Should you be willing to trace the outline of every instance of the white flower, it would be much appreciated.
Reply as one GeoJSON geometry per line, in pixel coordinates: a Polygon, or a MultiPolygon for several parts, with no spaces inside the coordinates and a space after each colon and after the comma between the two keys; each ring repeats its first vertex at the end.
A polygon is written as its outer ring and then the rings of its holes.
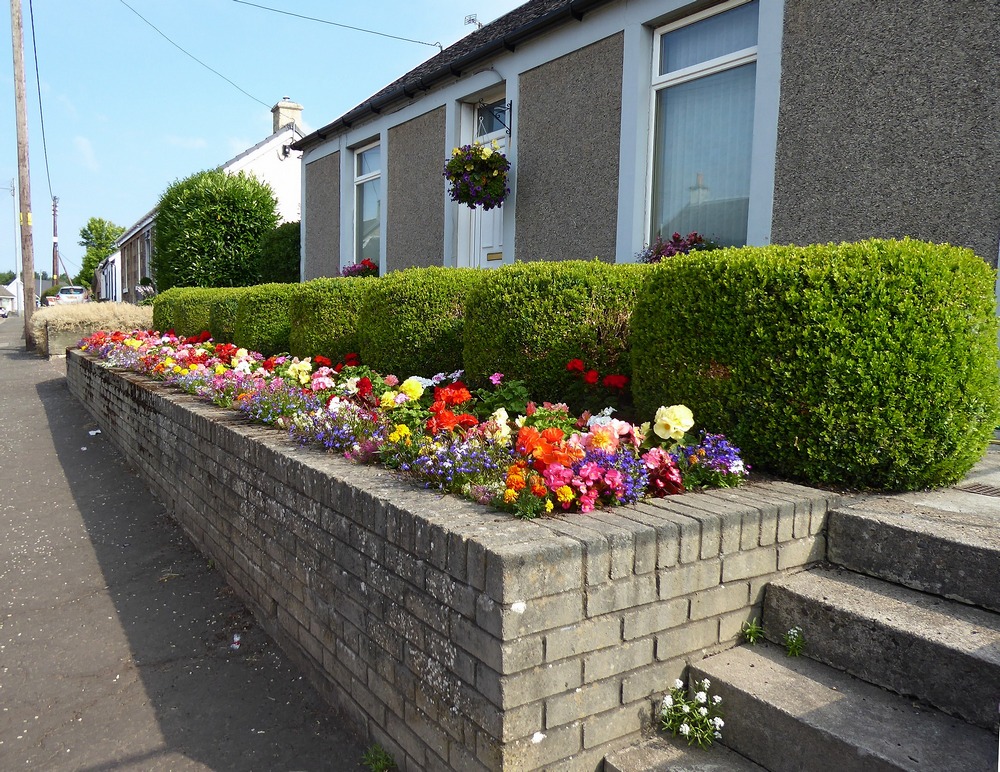
{"type": "Polygon", "coordinates": [[[707,716],[709,711],[706,707],[703,706],[698,709],[699,714],[703,717],[707,716]]]}
{"type": "Polygon", "coordinates": [[[710,688],[711,684],[710,680],[706,677],[701,683],[702,689],[706,691],[710,688]]]}
{"type": "Polygon", "coordinates": [[[670,695],[666,695],[663,699],[661,706],[661,710],[665,712],[665,711],[674,706],[673,700],[670,695]]]}
{"type": "Polygon", "coordinates": [[[681,705],[682,712],[686,714],[690,712],[690,707],[686,704],[682,704],[684,705],[681,705]]]}
{"type": "Polygon", "coordinates": [[[679,727],[680,734],[687,736],[690,734],[690,728],[688,724],[684,723],[679,727]]]}
{"type": "Polygon", "coordinates": [[[725,726],[723,719],[720,717],[716,717],[712,719],[713,726],[715,726],[716,730],[720,730],[725,726]]]}
{"type": "Polygon", "coordinates": [[[705,704],[707,701],[707,695],[705,691],[700,691],[695,694],[695,700],[700,704],[705,704]]]}
{"type": "Polygon", "coordinates": [[[676,679],[674,683],[674,688],[679,689],[683,689],[684,687],[684,683],[681,679],[676,679]]]}
{"type": "Polygon", "coordinates": [[[714,734],[715,739],[722,739],[722,733],[718,731],[717,730],[714,734]]]}
{"type": "Polygon", "coordinates": [[[721,703],[722,699],[720,695],[716,695],[712,697],[713,704],[717,705],[721,703]]]}

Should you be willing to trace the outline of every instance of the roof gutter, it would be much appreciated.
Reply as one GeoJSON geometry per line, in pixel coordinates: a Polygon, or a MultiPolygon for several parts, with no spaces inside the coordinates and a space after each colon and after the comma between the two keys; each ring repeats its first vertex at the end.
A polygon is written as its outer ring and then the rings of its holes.
{"type": "Polygon", "coordinates": [[[413,99],[449,78],[460,78],[469,67],[497,53],[513,52],[518,45],[570,19],[582,21],[585,13],[607,4],[613,0],[574,0],[568,4],[547,13],[516,29],[501,38],[491,40],[481,46],[421,77],[402,83],[391,91],[362,103],[334,121],[291,144],[293,150],[304,151],[349,128],[361,119],[381,113],[385,107],[402,99],[413,99]]]}

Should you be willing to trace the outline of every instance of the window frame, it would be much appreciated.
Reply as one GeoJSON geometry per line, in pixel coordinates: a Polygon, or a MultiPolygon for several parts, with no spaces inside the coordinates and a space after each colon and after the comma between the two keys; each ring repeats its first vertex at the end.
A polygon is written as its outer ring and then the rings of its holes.
{"type": "MultiPolygon", "coordinates": [[[[757,63],[760,40],[760,17],[758,13],[757,44],[661,75],[662,39],[666,34],[750,3],[755,0],[726,0],[726,1],[655,28],[652,37],[653,52],[650,73],[648,138],[647,153],[647,175],[645,197],[645,233],[646,243],[652,243],[656,236],[653,232],[653,208],[656,147],[657,100],[659,92],[668,88],[752,63],[757,63]]],[[[754,115],[755,124],[757,109],[755,104],[754,115]]]]}
{"type": "MultiPolygon", "coordinates": [[[[361,191],[366,183],[375,182],[377,190],[381,180],[384,155],[381,151],[382,145],[381,138],[352,149],[353,207],[353,245],[352,252],[353,264],[359,264],[363,258],[362,252],[363,246],[360,242],[359,228],[362,211],[360,198],[361,191]],[[379,168],[373,172],[361,173],[359,168],[361,157],[364,153],[375,148],[379,148],[379,168]]],[[[379,206],[379,243],[382,237],[381,206],[379,206]]],[[[379,190],[379,201],[381,201],[381,191],[379,190]]]]}

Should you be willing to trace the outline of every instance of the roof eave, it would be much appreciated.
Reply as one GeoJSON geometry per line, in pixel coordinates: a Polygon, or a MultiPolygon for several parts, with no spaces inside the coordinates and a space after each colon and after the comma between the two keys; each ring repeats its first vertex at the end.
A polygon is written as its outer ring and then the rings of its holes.
{"type": "Polygon", "coordinates": [[[513,52],[518,45],[550,29],[571,19],[582,21],[584,14],[614,0],[575,0],[529,22],[498,39],[492,39],[466,54],[443,65],[429,74],[415,80],[402,82],[398,87],[376,99],[367,100],[332,122],[291,144],[291,149],[305,151],[350,128],[360,119],[378,114],[387,106],[402,99],[412,99],[441,82],[451,78],[460,78],[466,69],[500,52],[513,52]]]}

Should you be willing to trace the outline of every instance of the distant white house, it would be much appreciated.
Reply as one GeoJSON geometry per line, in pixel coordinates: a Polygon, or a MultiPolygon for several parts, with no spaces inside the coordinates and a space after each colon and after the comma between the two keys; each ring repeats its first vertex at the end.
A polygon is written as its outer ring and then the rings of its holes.
{"type": "Polygon", "coordinates": [[[121,286],[121,250],[117,250],[100,262],[96,268],[94,281],[97,299],[118,302],[122,301],[121,286]]]}
{"type": "MultiPolygon", "coordinates": [[[[9,311],[19,314],[23,312],[23,281],[18,277],[4,287],[13,297],[13,305],[8,307],[9,311]]],[[[52,286],[51,280],[45,280],[39,279],[36,274],[35,285],[35,293],[34,297],[36,308],[39,303],[39,293],[44,291],[52,286]]]]}
{"type": "Polygon", "coordinates": [[[0,286],[0,309],[6,310],[9,313],[15,312],[16,308],[16,299],[14,295],[10,290],[3,286],[0,286]]]}
{"type": "MultiPolygon", "coordinates": [[[[272,108],[274,133],[218,167],[225,172],[234,174],[245,172],[268,184],[276,197],[280,223],[300,220],[302,189],[301,151],[291,150],[291,145],[304,137],[299,121],[303,107],[285,97],[272,108]]],[[[136,303],[143,298],[140,282],[145,278],[153,278],[151,268],[156,212],[155,207],[127,229],[115,244],[120,254],[111,269],[118,281],[107,284],[117,288],[117,300],[136,303]]],[[[98,286],[98,299],[113,299],[98,286]]]]}

